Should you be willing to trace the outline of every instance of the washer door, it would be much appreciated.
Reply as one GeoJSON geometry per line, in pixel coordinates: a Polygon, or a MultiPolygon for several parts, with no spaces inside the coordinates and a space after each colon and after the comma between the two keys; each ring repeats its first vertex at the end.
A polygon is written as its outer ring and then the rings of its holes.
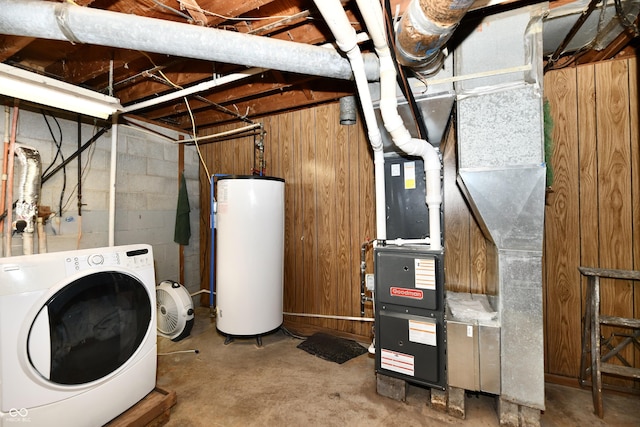
{"type": "Polygon", "coordinates": [[[77,385],[88,383],[104,377],[117,370],[129,360],[141,344],[149,328],[151,320],[151,302],[144,285],[138,279],[121,272],[109,271],[93,273],[71,282],[51,297],[37,315],[28,337],[28,355],[31,365],[45,378],[58,384],[77,385]],[[49,338],[49,343],[42,342],[49,338]]]}

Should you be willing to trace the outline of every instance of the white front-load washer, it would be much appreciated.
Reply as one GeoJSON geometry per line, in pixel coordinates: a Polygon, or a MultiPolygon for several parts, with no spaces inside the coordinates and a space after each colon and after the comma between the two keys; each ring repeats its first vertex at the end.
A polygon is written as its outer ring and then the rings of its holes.
{"type": "Polygon", "coordinates": [[[138,402],[155,387],[157,362],[154,260],[151,245],[132,245],[0,258],[0,426],[14,426],[21,422],[31,426],[102,426],[138,402]]]}

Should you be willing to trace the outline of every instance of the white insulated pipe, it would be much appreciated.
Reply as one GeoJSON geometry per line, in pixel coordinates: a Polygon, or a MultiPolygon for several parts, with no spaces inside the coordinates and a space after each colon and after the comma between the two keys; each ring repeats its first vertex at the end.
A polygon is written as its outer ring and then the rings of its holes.
{"type": "Polygon", "coordinates": [[[48,253],[47,242],[47,237],[44,225],[44,220],[42,217],[38,217],[37,220],[38,247],[38,253],[48,253]]]}
{"type": "MultiPolygon", "coordinates": [[[[256,67],[348,80],[352,78],[351,64],[336,51],[312,45],[164,20],[79,6],[66,2],[62,3],[32,0],[0,0],[0,34],[13,35],[66,41],[135,50],[256,67]]],[[[365,63],[368,80],[377,80],[377,61],[374,55],[367,55],[365,63]]]]}
{"type": "Polygon", "coordinates": [[[372,100],[365,71],[365,67],[362,54],[358,46],[356,33],[349,21],[339,0],[315,0],[315,4],[335,37],[338,47],[346,54],[352,69],[361,105],[370,143],[374,153],[374,170],[376,217],[376,229],[377,239],[386,239],[386,204],[384,182],[384,159],[382,138],[378,127],[372,100]]]}
{"type": "Polygon", "coordinates": [[[396,85],[396,71],[386,39],[383,21],[383,12],[379,2],[375,0],[357,0],[358,7],[364,19],[366,26],[380,60],[380,110],[384,125],[395,145],[408,155],[422,157],[426,175],[426,202],[429,214],[430,239],[430,248],[436,250],[441,249],[440,207],[442,202],[441,187],[441,166],[438,152],[428,141],[412,138],[397,110],[396,85]]]}
{"type": "Polygon", "coordinates": [[[111,145],[110,168],[109,193],[108,224],[108,246],[115,246],[115,207],[117,160],[118,123],[118,114],[112,114],[113,125],[111,129],[112,134],[111,145]]]}

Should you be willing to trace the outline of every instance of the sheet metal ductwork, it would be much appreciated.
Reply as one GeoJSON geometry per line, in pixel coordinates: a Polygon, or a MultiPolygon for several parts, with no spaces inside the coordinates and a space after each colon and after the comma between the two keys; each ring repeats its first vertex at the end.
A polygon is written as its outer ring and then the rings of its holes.
{"type": "Polygon", "coordinates": [[[542,274],[542,256],[544,224],[545,178],[542,60],[542,18],[546,11],[546,4],[540,4],[498,14],[485,18],[478,29],[465,38],[455,50],[456,74],[461,76],[482,74],[482,77],[456,82],[457,101],[458,185],[464,193],[478,223],[491,245],[487,245],[487,273],[489,294],[494,297],[501,327],[500,346],[501,382],[501,399],[510,403],[544,410],[544,368],[542,274]]]}
{"type": "Polygon", "coordinates": [[[15,155],[21,168],[19,185],[18,190],[18,198],[15,209],[16,217],[12,227],[19,232],[32,233],[36,230],[36,224],[41,186],[41,161],[39,152],[36,149],[22,145],[16,144],[15,149],[15,155]]]}
{"type": "Polygon", "coordinates": [[[437,73],[440,69],[444,60],[443,48],[466,13],[473,4],[473,0],[413,0],[400,20],[396,35],[396,54],[398,62],[425,76],[437,73]]]}

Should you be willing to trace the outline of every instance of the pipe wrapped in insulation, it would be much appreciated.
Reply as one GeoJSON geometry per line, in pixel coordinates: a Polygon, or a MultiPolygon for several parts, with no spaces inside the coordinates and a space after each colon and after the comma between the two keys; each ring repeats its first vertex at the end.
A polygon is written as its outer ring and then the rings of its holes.
{"type": "Polygon", "coordinates": [[[18,199],[15,210],[16,216],[14,226],[20,223],[26,226],[19,226],[19,231],[33,233],[35,229],[41,186],[41,161],[39,152],[36,149],[19,144],[15,145],[15,155],[21,168],[20,178],[18,190],[18,199]]]}
{"type": "Polygon", "coordinates": [[[396,50],[398,62],[426,76],[436,73],[441,67],[444,59],[443,48],[466,13],[473,4],[473,0],[412,0],[409,6],[400,21],[396,35],[396,50]]]}
{"type": "MultiPolygon", "coordinates": [[[[353,77],[349,62],[334,50],[308,44],[287,41],[278,39],[199,26],[130,14],[79,6],[69,3],[29,0],[0,0],[0,34],[59,40],[113,47],[212,61],[348,80],[353,77]]],[[[369,80],[377,80],[377,62],[374,55],[365,55],[365,71],[369,80]]]]}

